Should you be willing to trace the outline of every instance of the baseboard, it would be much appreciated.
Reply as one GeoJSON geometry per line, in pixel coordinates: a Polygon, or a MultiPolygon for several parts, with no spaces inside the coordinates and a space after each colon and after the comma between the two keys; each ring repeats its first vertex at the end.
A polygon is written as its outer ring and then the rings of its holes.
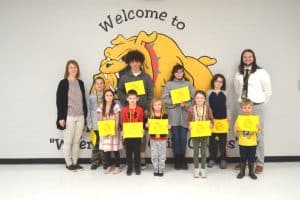
{"type": "MultiPolygon", "coordinates": [[[[1,159],[0,157],[0,164],[64,164],[65,162],[63,158],[10,158],[1,159]]],[[[299,162],[300,160],[300,156],[269,156],[265,157],[265,162],[299,162]]],[[[227,161],[230,163],[234,163],[239,161],[239,157],[228,157],[227,161]]],[[[80,161],[79,162],[83,164],[89,164],[91,159],[87,158],[82,158],[78,160],[80,161]]],[[[167,158],[167,163],[173,163],[173,158],[167,158]]],[[[192,163],[193,162],[193,158],[189,157],[187,159],[188,163],[192,163]]],[[[146,158],[147,163],[151,163],[151,162],[150,158],[146,158]]],[[[125,159],[123,157],[120,162],[125,163],[125,159]]]]}

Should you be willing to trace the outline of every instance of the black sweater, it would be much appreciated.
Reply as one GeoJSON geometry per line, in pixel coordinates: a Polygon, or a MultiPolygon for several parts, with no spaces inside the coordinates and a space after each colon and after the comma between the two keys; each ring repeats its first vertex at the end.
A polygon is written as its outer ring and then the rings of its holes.
{"type": "Polygon", "coordinates": [[[213,113],[213,117],[216,119],[223,119],[227,117],[227,112],[226,99],[226,95],[222,91],[218,93],[218,94],[213,91],[212,91],[209,96],[208,98],[210,107],[211,107],[213,113]]]}
{"type": "MultiPolygon", "coordinates": [[[[64,79],[59,82],[59,83],[56,94],[56,98],[57,114],[57,119],[56,124],[58,129],[63,130],[65,129],[65,127],[61,127],[58,122],[60,120],[64,120],[66,121],[68,110],[68,99],[69,81],[66,79],[64,79]]],[[[83,104],[84,117],[86,120],[87,112],[87,107],[85,95],[85,90],[83,81],[82,81],[78,79],[80,88],[81,89],[83,104]]]]}

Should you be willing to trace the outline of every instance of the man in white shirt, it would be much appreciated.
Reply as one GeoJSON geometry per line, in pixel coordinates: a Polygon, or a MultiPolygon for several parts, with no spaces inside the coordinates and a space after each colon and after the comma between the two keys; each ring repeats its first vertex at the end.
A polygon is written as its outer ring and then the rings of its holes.
{"type": "Polygon", "coordinates": [[[257,155],[257,163],[255,171],[258,174],[263,172],[264,160],[264,136],[263,132],[264,122],[264,116],[263,107],[269,100],[272,94],[271,81],[270,77],[266,70],[259,67],[256,63],[256,59],[254,51],[250,49],[247,49],[242,52],[241,57],[241,61],[239,67],[239,71],[235,74],[234,83],[236,92],[238,96],[238,102],[242,102],[243,99],[250,99],[254,103],[253,114],[255,115],[259,115],[260,117],[261,132],[258,135],[258,143],[256,155],[257,155]]]}

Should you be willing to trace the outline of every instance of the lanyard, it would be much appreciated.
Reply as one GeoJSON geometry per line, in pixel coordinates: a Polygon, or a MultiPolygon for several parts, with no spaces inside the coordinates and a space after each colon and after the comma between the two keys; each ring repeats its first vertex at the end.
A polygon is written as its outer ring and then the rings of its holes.
{"type": "MultiPolygon", "coordinates": [[[[199,110],[197,104],[196,106],[196,114],[199,121],[201,121],[200,119],[200,115],[199,110]]],[[[203,104],[202,118],[202,121],[204,120],[205,104],[203,104]]]]}

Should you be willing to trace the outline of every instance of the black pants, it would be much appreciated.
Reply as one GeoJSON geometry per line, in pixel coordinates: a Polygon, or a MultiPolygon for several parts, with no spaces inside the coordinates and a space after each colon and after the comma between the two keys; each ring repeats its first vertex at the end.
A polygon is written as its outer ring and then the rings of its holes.
{"type": "Polygon", "coordinates": [[[139,138],[127,138],[126,140],[125,138],[126,152],[126,156],[127,170],[132,171],[133,167],[132,168],[133,159],[133,155],[134,157],[134,163],[135,169],[136,171],[140,171],[140,161],[141,163],[140,155],[141,139],[139,138]]]}
{"type": "Polygon", "coordinates": [[[102,153],[100,149],[99,151],[99,139],[100,139],[99,137],[98,130],[93,131],[95,132],[96,136],[96,143],[97,144],[93,145],[91,158],[91,164],[94,165],[99,165],[101,162],[102,153]]]}
{"type": "Polygon", "coordinates": [[[120,167],[120,152],[118,151],[110,151],[108,152],[104,152],[104,161],[105,159],[104,165],[104,169],[106,169],[114,164],[115,164],[116,167],[120,167]],[[112,159],[111,154],[114,154],[114,160],[112,159]]]}
{"type": "Polygon", "coordinates": [[[240,152],[240,158],[241,162],[247,162],[247,160],[250,164],[251,163],[255,162],[256,148],[256,146],[241,146],[240,144],[239,148],[240,152]]]}
{"type": "Polygon", "coordinates": [[[227,138],[227,134],[214,134],[213,132],[212,136],[209,137],[209,151],[210,157],[209,155],[209,160],[214,160],[214,162],[217,158],[218,152],[219,149],[220,153],[220,159],[222,160],[226,160],[227,156],[226,155],[226,148],[227,138]]]}

